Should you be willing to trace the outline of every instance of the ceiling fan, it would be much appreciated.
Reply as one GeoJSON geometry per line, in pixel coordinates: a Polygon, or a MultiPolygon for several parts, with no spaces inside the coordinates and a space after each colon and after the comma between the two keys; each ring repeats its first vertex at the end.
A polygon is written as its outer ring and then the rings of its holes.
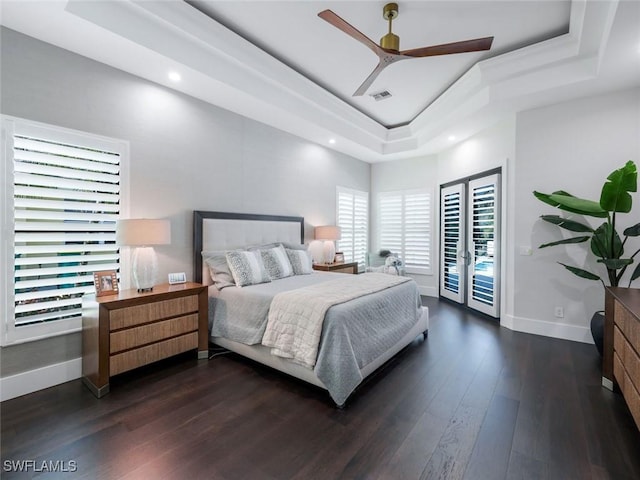
{"type": "Polygon", "coordinates": [[[399,49],[399,37],[392,33],[392,22],[398,15],[398,3],[388,3],[383,8],[383,18],[389,22],[389,32],[381,38],[380,46],[374,42],[331,10],[325,10],[319,13],[318,16],[371,49],[379,58],[379,63],[352,96],[362,96],[371,85],[383,69],[396,62],[406,59],[489,50],[494,37],[486,37],[401,51],[399,49]]]}

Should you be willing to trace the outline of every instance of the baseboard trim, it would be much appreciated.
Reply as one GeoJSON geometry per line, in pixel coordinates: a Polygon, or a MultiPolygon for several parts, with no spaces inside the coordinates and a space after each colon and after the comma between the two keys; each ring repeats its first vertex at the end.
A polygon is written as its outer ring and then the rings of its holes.
{"type": "Polygon", "coordinates": [[[504,315],[501,319],[501,325],[512,330],[521,332],[528,333],[555,338],[593,344],[593,339],[589,327],[573,325],[556,322],[552,322],[509,315],[504,315]]]}
{"type": "Polygon", "coordinates": [[[6,377],[0,378],[0,401],[4,401],[73,380],[81,377],[82,367],[82,358],[77,358],[68,361],[24,372],[6,377]]]}
{"type": "Polygon", "coordinates": [[[420,295],[425,296],[434,297],[438,297],[438,289],[434,287],[418,285],[418,288],[420,295]]]}

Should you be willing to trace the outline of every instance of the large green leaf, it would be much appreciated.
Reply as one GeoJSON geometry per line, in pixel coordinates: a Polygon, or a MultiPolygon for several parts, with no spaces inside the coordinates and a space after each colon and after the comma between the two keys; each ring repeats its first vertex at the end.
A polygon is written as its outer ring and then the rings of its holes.
{"type": "Polygon", "coordinates": [[[630,285],[632,281],[633,281],[638,278],[640,278],[640,262],[636,267],[634,271],[631,276],[629,284],[630,285]]]}
{"type": "Polygon", "coordinates": [[[603,185],[599,205],[605,210],[609,212],[618,212],[627,213],[631,211],[632,205],[632,198],[629,192],[637,192],[637,170],[635,165],[632,161],[628,161],[625,166],[611,173],[607,178],[608,181],[603,185]]]}
{"type": "Polygon", "coordinates": [[[557,245],[568,244],[582,243],[587,241],[592,238],[589,236],[583,236],[579,237],[575,237],[561,240],[540,245],[539,248],[544,248],[557,245]]]}
{"type": "Polygon", "coordinates": [[[550,194],[534,191],[534,196],[543,202],[568,212],[577,214],[603,218],[607,217],[608,213],[600,208],[598,203],[586,200],[584,202],[590,202],[588,210],[578,208],[574,208],[568,205],[561,203],[559,199],[566,203],[566,199],[572,198],[578,200],[578,203],[582,200],[577,198],[566,191],[557,191],[550,194]]]}
{"type": "Polygon", "coordinates": [[[570,231],[577,232],[594,232],[593,228],[588,225],[558,216],[559,215],[544,215],[539,218],[550,223],[557,225],[562,228],[570,231]]]}
{"type": "Polygon", "coordinates": [[[612,225],[608,222],[604,222],[601,226],[596,229],[591,241],[591,250],[598,258],[619,258],[623,255],[624,251],[622,247],[622,242],[618,234],[615,230],[612,236],[612,225]],[[613,247],[612,249],[611,242],[613,236],[613,247]]]}
{"type": "Polygon", "coordinates": [[[623,233],[626,236],[633,237],[640,236],[640,223],[637,224],[632,226],[625,229],[623,233]]]}
{"type": "Polygon", "coordinates": [[[574,196],[569,193],[565,191],[558,191],[554,192],[551,194],[546,194],[536,191],[533,192],[533,193],[535,197],[542,201],[543,202],[548,204],[554,207],[558,207],[559,206],[558,202],[554,201],[550,199],[550,196],[554,194],[561,194],[567,196],[574,196]]]}
{"type": "Polygon", "coordinates": [[[602,208],[599,203],[591,200],[583,199],[577,197],[564,195],[565,194],[553,194],[549,196],[550,200],[558,203],[558,208],[578,214],[603,218],[607,217],[608,215],[607,211],[602,208]]]}
{"type": "Polygon", "coordinates": [[[600,277],[586,270],[571,266],[558,262],[561,265],[571,272],[580,277],[583,278],[591,280],[601,280],[600,277]]]}
{"type": "Polygon", "coordinates": [[[617,270],[622,268],[633,263],[633,259],[624,259],[618,258],[620,259],[598,259],[597,261],[604,264],[608,269],[617,270]]]}

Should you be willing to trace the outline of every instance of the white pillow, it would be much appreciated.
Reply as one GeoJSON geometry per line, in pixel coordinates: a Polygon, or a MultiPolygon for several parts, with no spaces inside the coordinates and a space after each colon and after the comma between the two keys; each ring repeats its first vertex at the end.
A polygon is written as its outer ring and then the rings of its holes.
{"type": "Polygon", "coordinates": [[[218,290],[221,290],[226,287],[231,286],[236,286],[227,262],[226,255],[226,251],[203,251],[202,256],[205,263],[207,264],[212,281],[218,290]]]}
{"type": "Polygon", "coordinates": [[[293,269],[294,275],[300,275],[309,274],[313,273],[312,260],[309,251],[304,250],[285,249],[288,256],[293,269]]]}
{"type": "Polygon", "coordinates": [[[226,257],[229,268],[237,286],[246,286],[272,281],[264,265],[260,251],[247,251],[235,250],[226,253],[226,257]]]}
{"type": "Polygon", "coordinates": [[[266,269],[272,280],[288,277],[294,274],[293,269],[287,254],[283,246],[279,245],[276,247],[260,251],[266,269]]]}

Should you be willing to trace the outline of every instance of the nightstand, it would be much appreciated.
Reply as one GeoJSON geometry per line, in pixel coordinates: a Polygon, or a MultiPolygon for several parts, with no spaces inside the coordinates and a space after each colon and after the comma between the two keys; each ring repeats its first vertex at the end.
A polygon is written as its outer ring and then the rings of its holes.
{"type": "Polygon", "coordinates": [[[94,295],[84,295],[82,306],[82,379],[86,386],[99,398],[109,392],[109,379],[113,376],[189,350],[198,350],[198,358],[208,358],[208,308],[207,287],[197,283],[155,285],[152,291],[139,293],[136,289],[125,290],[114,295],[98,297],[94,295]]]}
{"type": "Polygon", "coordinates": [[[324,264],[314,264],[313,267],[314,270],[322,271],[335,272],[357,274],[358,272],[358,262],[352,262],[346,263],[342,263],[324,264]]]}

